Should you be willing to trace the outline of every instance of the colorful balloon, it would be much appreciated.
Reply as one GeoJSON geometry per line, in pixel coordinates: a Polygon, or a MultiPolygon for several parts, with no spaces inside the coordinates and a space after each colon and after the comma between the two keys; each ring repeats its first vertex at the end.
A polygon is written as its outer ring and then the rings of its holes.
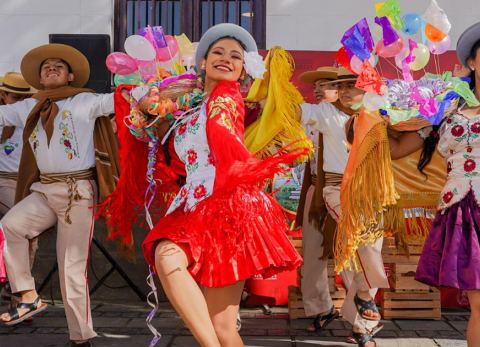
{"type": "Polygon", "coordinates": [[[402,17],[404,24],[402,31],[408,35],[413,35],[420,31],[422,27],[422,19],[418,14],[414,13],[410,13],[406,14],[402,17]]]}
{"type": "MultiPolygon", "coordinates": [[[[426,11],[424,12],[423,16],[424,20],[437,30],[445,35],[449,33],[451,29],[451,25],[446,14],[443,9],[440,8],[436,0],[431,0],[430,4],[426,11]]],[[[444,37],[443,37],[436,41],[441,41],[444,37]]]]}
{"type": "Polygon", "coordinates": [[[451,47],[451,39],[449,35],[447,35],[442,41],[436,42],[430,42],[428,45],[430,52],[437,55],[442,54],[449,50],[451,47]]]}
{"type": "Polygon", "coordinates": [[[126,38],[124,46],[126,53],[133,58],[138,59],[136,60],[150,61],[154,59],[156,54],[155,50],[153,46],[145,37],[138,35],[132,35],[126,38]]]}
{"type": "Polygon", "coordinates": [[[144,37],[151,42],[155,49],[165,47],[167,46],[167,44],[163,30],[162,26],[158,26],[150,27],[152,26],[148,26],[143,28],[139,29],[139,35],[143,36],[144,37]]]}
{"type": "Polygon", "coordinates": [[[142,77],[143,81],[148,81],[156,76],[157,70],[156,62],[154,61],[147,61],[137,60],[138,68],[141,77],[142,77]]]}
{"type": "Polygon", "coordinates": [[[390,45],[386,46],[384,44],[383,40],[379,41],[376,47],[376,52],[378,56],[386,58],[390,57],[394,57],[401,52],[404,46],[404,42],[403,38],[399,37],[395,42],[390,45]]]}
{"type": "Polygon", "coordinates": [[[425,27],[425,34],[428,39],[433,42],[439,42],[443,40],[447,35],[447,34],[441,31],[431,24],[427,23],[425,27]]]}
{"type": "Polygon", "coordinates": [[[167,44],[167,46],[162,48],[158,48],[156,51],[156,56],[159,61],[167,61],[173,58],[177,53],[179,49],[178,44],[175,38],[176,37],[174,37],[170,35],[166,35],[165,37],[167,44]]]}
{"type": "Polygon", "coordinates": [[[427,46],[423,45],[425,44],[418,43],[418,47],[412,50],[415,57],[415,59],[410,64],[410,69],[414,71],[417,71],[423,69],[427,64],[430,58],[430,52],[427,46]]]}
{"type": "Polygon", "coordinates": [[[132,73],[137,70],[137,64],[133,58],[126,54],[122,52],[113,52],[107,56],[106,61],[106,65],[109,70],[113,73],[123,75],[127,75],[132,73]]]}
{"type": "Polygon", "coordinates": [[[126,75],[122,75],[118,74],[114,75],[114,85],[117,86],[124,84],[139,85],[142,81],[140,76],[137,72],[132,74],[126,75]]]}
{"type": "Polygon", "coordinates": [[[351,70],[350,63],[350,59],[348,55],[347,51],[345,47],[341,47],[335,54],[335,60],[337,63],[337,64],[342,66],[346,68],[347,69],[351,70]]]}

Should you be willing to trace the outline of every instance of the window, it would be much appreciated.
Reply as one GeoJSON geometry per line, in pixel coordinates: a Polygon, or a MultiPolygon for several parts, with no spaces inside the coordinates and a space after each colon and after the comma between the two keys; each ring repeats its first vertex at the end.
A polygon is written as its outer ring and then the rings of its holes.
{"type": "Polygon", "coordinates": [[[127,36],[135,34],[139,28],[149,25],[155,26],[160,25],[164,28],[164,32],[171,35],[176,35],[184,33],[193,41],[198,41],[203,33],[210,27],[217,23],[228,22],[238,24],[246,29],[254,36],[259,48],[265,48],[265,36],[266,0],[115,0],[115,32],[114,45],[116,51],[123,50],[123,44],[127,36]]]}

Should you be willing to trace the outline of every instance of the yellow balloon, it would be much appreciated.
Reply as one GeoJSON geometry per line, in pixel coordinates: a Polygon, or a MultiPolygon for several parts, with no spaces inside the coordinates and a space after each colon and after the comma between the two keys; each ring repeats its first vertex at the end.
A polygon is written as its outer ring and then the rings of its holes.
{"type": "Polygon", "coordinates": [[[427,64],[429,62],[430,56],[430,52],[427,46],[423,44],[419,43],[417,49],[416,47],[413,51],[414,56],[415,54],[415,60],[409,65],[411,70],[416,71],[423,69],[427,64]]]}

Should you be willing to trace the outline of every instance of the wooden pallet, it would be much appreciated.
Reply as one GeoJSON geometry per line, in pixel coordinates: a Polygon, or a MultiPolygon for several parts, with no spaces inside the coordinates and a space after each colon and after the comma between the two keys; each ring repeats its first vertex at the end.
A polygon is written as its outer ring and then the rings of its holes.
{"type": "Polygon", "coordinates": [[[402,292],[390,291],[383,291],[381,303],[382,315],[384,319],[392,319],[396,318],[411,319],[426,319],[441,320],[441,311],[440,292],[434,288],[430,288],[429,292],[424,292],[406,291],[402,292]]]}

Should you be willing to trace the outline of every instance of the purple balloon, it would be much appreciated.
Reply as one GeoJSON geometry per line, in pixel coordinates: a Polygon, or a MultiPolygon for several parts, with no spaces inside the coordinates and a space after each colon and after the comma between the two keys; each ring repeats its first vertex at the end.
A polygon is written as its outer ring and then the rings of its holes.
{"type": "Polygon", "coordinates": [[[167,47],[167,43],[163,30],[162,26],[156,26],[152,27],[150,26],[140,28],[138,34],[144,37],[150,41],[155,48],[162,48],[167,47]]]}
{"type": "Polygon", "coordinates": [[[133,58],[126,54],[122,52],[113,52],[107,56],[106,61],[106,65],[109,70],[113,73],[121,75],[127,75],[132,73],[137,70],[137,63],[133,58]]]}
{"type": "Polygon", "coordinates": [[[399,36],[391,25],[390,20],[386,17],[375,17],[375,23],[382,27],[383,35],[383,40],[384,46],[388,46],[398,41],[399,36]]]}

